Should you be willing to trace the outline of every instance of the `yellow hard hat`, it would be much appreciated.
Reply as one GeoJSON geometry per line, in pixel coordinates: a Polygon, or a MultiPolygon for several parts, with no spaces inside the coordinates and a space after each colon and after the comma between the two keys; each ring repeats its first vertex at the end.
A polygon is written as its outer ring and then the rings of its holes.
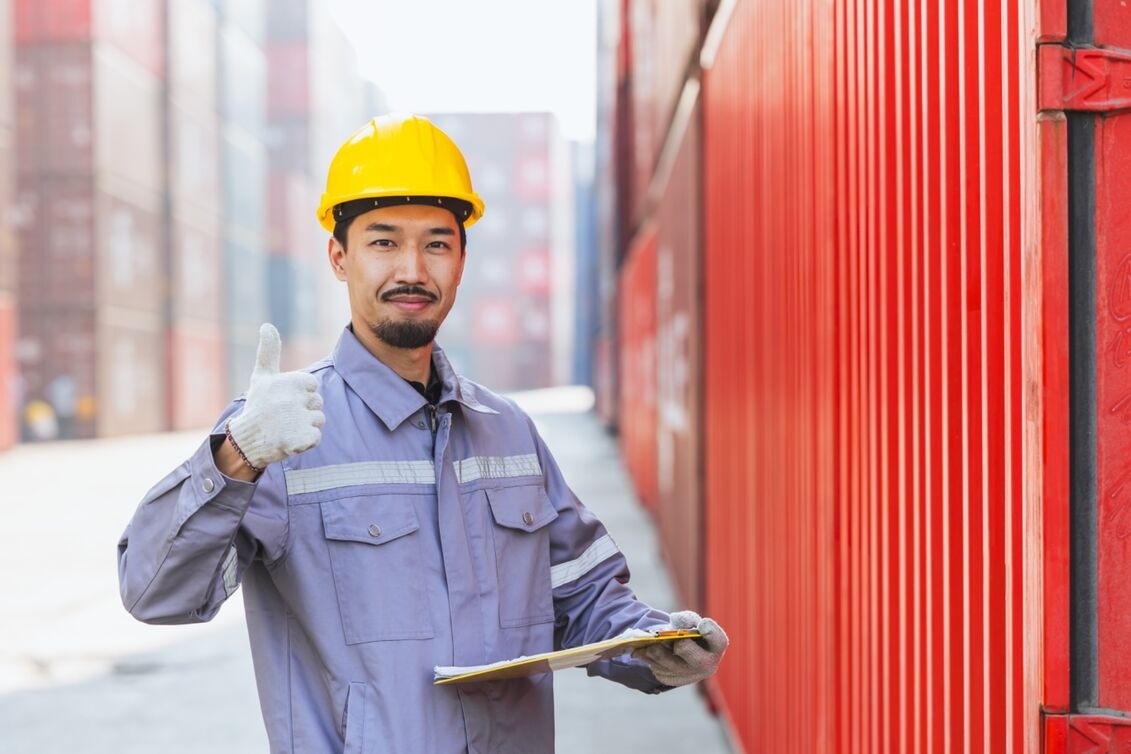
{"type": "Polygon", "coordinates": [[[390,115],[373,119],[351,136],[338,151],[330,164],[326,186],[318,210],[318,219],[323,228],[332,233],[336,223],[375,208],[397,203],[421,203],[444,207],[453,211],[466,229],[483,215],[484,203],[472,186],[466,163],[459,149],[447,135],[426,118],[418,116],[390,115]]]}

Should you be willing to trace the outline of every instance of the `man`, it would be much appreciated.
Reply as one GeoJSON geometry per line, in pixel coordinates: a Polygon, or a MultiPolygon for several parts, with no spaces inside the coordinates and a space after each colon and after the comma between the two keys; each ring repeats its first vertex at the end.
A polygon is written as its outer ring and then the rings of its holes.
{"type": "Polygon", "coordinates": [[[434,665],[477,665],[611,638],[632,627],[697,627],[705,638],[651,646],[639,656],[598,661],[588,671],[650,693],[698,681],[712,674],[728,642],[719,625],[689,612],[668,615],[637,601],[627,586],[628,566],[600,522],[573,496],[530,419],[512,403],[457,375],[433,339],[454,301],[465,263],[466,230],[484,213],[459,150],[443,132],[421,117],[372,120],[341,147],[331,165],[318,219],[332,235],[327,247],[331,269],[347,288],[352,318],[330,357],[301,372],[279,373],[279,335],[264,324],[248,392],[229,406],[199,451],[147,493],[118,545],[123,604],[137,619],[155,623],[207,622],[241,583],[260,697],[272,752],[551,752],[553,748],[552,675],[445,687],[431,684],[434,665]]]}

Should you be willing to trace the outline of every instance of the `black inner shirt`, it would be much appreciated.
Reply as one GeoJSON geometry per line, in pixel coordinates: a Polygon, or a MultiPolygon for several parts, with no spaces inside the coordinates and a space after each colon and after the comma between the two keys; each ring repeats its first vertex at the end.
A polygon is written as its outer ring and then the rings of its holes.
{"type": "Polygon", "coordinates": [[[438,405],[443,385],[439,379],[433,363],[430,370],[429,381],[427,387],[418,381],[406,380],[412,387],[432,405],[438,405]]]}

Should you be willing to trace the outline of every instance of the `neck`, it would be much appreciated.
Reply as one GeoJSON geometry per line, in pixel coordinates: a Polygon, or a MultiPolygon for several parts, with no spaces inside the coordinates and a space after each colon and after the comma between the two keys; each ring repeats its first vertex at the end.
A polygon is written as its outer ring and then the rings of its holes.
{"type": "Polygon", "coordinates": [[[389,345],[377,337],[365,323],[355,322],[353,328],[355,336],[370,353],[404,379],[427,385],[431,370],[432,343],[417,349],[397,348],[389,345]]]}

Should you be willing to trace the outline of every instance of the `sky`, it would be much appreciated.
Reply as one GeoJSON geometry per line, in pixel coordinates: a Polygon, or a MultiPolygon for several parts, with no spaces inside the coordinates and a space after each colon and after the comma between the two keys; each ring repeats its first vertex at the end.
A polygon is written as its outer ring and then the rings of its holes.
{"type": "Polygon", "coordinates": [[[570,139],[591,141],[595,131],[596,0],[330,0],[327,5],[332,16],[355,45],[360,75],[374,81],[383,89],[393,110],[411,112],[552,111],[558,115],[563,134],[570,139]]]}

